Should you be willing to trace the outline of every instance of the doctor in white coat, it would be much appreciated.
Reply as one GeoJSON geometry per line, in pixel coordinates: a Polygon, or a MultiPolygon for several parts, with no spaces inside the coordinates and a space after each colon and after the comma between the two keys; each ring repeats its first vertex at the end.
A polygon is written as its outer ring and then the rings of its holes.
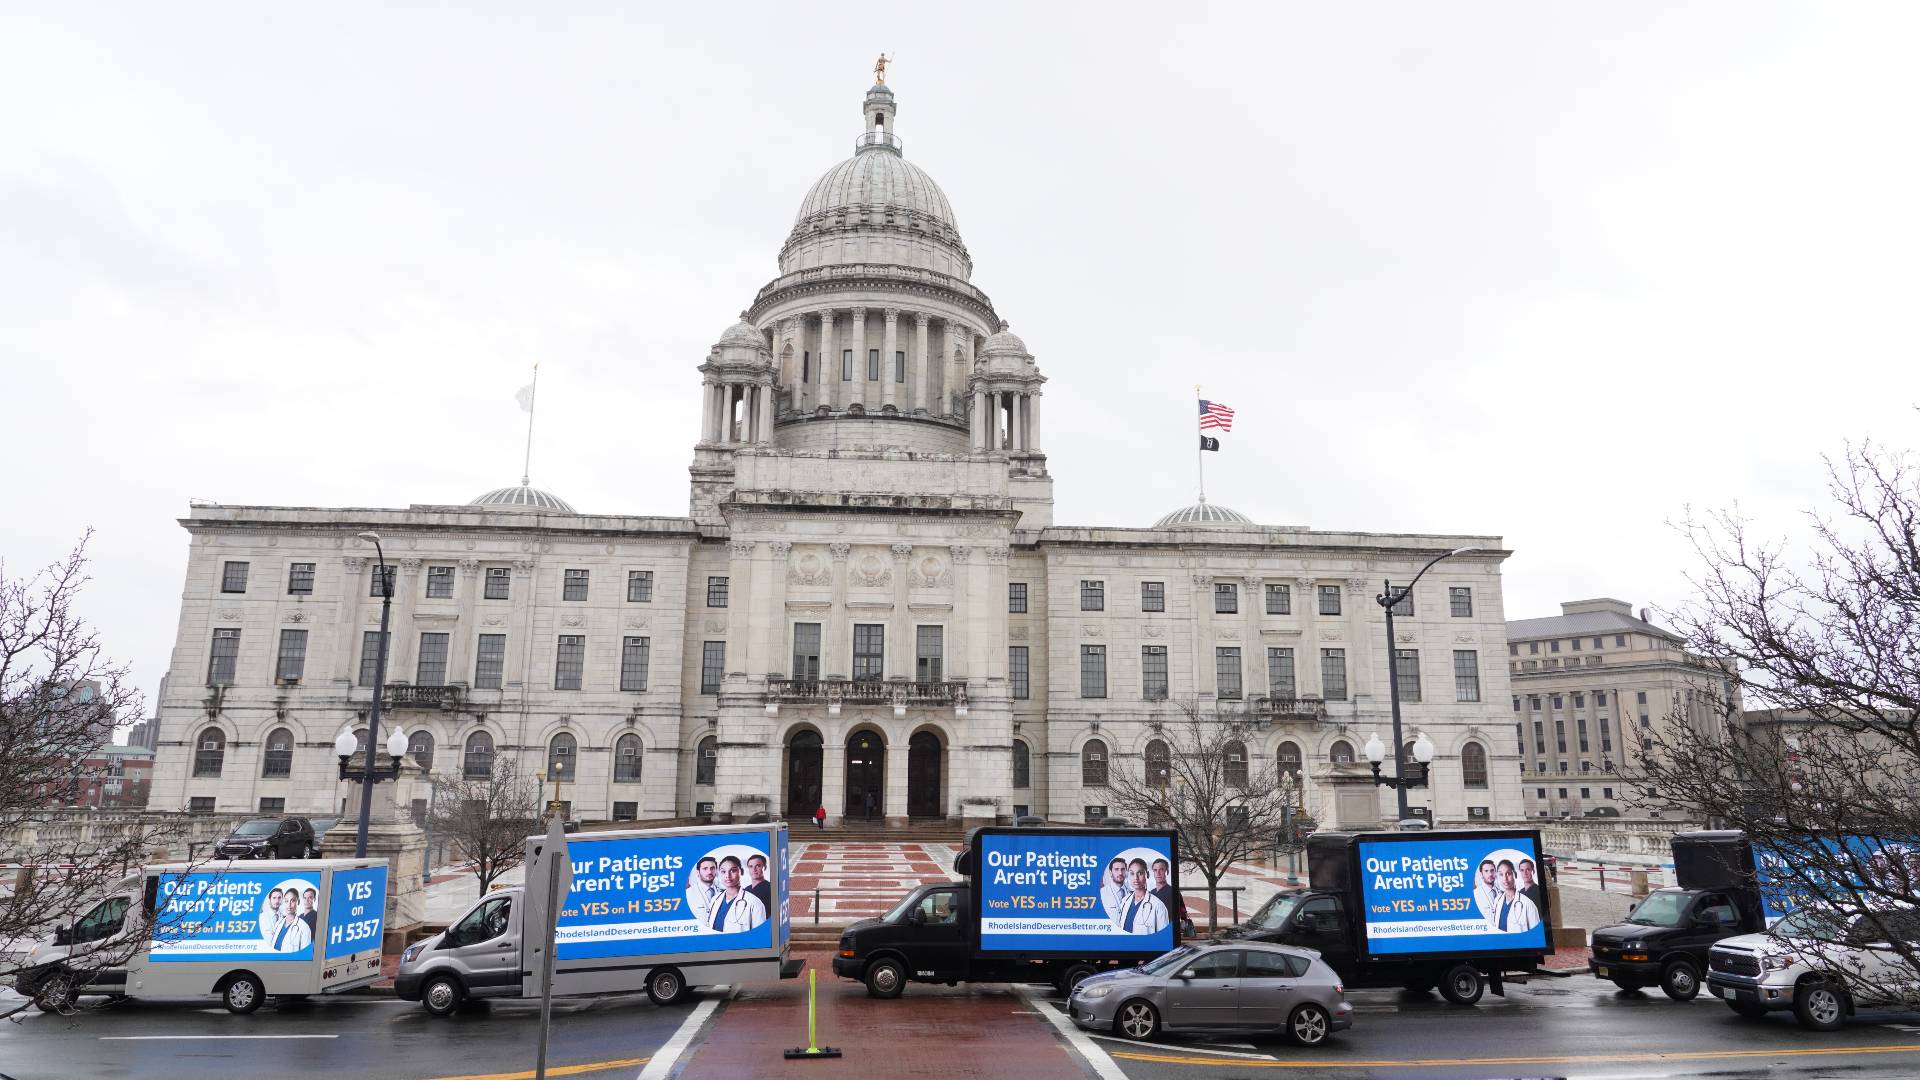
{"type": "Polygon", "coordinates": [[[719,873],[725,889],[714,897],[708,916],[703,922],[703,930],[716,933],[735,933],[755,928],[766,922],[767,912],[765,906],[754,894],[742,888],[743,866],[737,857],[729,855],[720,860],[719,873]]]}
{"type": "Polygon", "coordinates": [[[1135,858],[1127,867],[1127,880],[1131,887],[1130,892],[1121,899],[1115,919],[1116,926],[1125,934],[1150,934],[1166,928],[1169,922],[1169,917],[1165,904],[1148,890],[1148,867],[1144,860],[1135,858]]]}
{"type": "Polygon", "coordinates": [[[704,926],[708,919],[714,897],[722,890],[715,882],[717,863],[712,856],[702,858],[697,864],[695,879],[686,892],[689,915],[704,926]]]}

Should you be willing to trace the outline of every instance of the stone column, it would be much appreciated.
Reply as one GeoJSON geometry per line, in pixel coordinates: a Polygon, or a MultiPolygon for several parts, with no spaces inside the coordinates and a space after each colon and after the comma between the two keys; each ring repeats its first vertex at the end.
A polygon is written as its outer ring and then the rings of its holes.
{"type": "Polygon", "coordinates": [[[475,559],[462,559],[457,564],[455,600],[457,607],[457,616],[452,628],[448,666],[448,680],[472,687],[475,637],[479,631],[476,625],[476,603],[480,590],[480,577],[481,563],[475,559]]]}
{"type": "Polygon", "coordinates": [[[973,395],[973,406],[970,429],[972,449],[978,452],[987,448],[988,403],[988,395],[984,389],[976,389],[973,395]]]}
{"type": "Polygon", "coordinates": [[[915,333],[909,376],[911,383],[913,407],[916,411],[930,411],[937,414],[937,409],[929,409],[931,380],[928,362],[928,348],[929,316],[923,311],[918,311],[914,313],[915,333]]]}
{"type": "Polygon", "coordinates": [[[775,388],[772,384],[763,384],[756,388],[759,398],[757,413],[758,420],[755,442],[764,444],[772,442],[775,410],[774,404],[775,388]]]}
{"type": "Polygon", "coordinates": [[[915,674],[916,638],[908,605],[909,597],[908,583],[913,549],[911,544],[900,543],[891,545],[893,581],[893,608],[890,633],[900,645],[888,651],[888,675],[912,679],[915,674]]]}
{"type": "Polygon", "coordinates": [[[765,602],[761,608],[765,621],[763,653],[766,673],[785,672],[790,675],[791,654],[787,650],[787,623],[785,611],[788,566],[792,542],[782,540],[767,542],[768,573],[766,579],[765,602]]]}
{"type": "Polygon", "coordinates": [[[831,409],[840,407],[838,390],[840,370],[839,359],[834,348],[835,314],[831,309],[820,312],[820,362],[816,369],[819,375],[819,403],[827,406],[831,409]]]}
{"type": "Polygon", "coordinates": [[[369,582],[368,569],[373,560],[363,556],[346,556],[342,558],[343,571],[342,592],[343,600],[340,606],[339,626],[335,642],[335,671],[350,685],[357,685],[358,665],[364,631],[378,631],[377,608],[374,622],[368,625],[365,615],[365,605],[369,582]]]}
{"type": "Polygon", "coordinates": [[[1029,448],[1037,451],[1042,449],[1044,445],[1041,436],[1041,395],[1037,388],[1030,391],[1028,398],[1029,421],[1028,442],[1029,448]]]}
{"type": "Polygon", "coordinates": [[[1300,619],[1303,632],[1298,639],[1295,670],[1297,695],[1323,697],[1324,689],[1322,684],[1319,627],[1317,581],[1311,577],[1301,576],[1294,581],[1293,610],[1300,619]]]}
{"type": "Polygon", "coordinates": [[[884,322],[883,347],[881,362],[882,390],[881,400],[883,405],[901,408],[902,403],[897,400],[895,374],[895,354],[897,350],[897,325],[900,313],[899,309],[890,307],[883,309],[884,322]]]}
{"type": "Polygon", "coordinates": [[[795,366],[797,359],[796,339],[800,336],[796,333],[796,319],[789,317],[779,322],[775,340],[774,355],[777,383],[793,388],[796,406],[799,400],[795,366]]]}
{"type": "Polygon", "coordinates": [[[1026,437],[1025,430],[1027,409],[1026,404],[1027,399],[1024,393],[1016,392],[1013,397],[1012,449],[1022,451],[1026,450],[1026,437]]]}
{"type": "Polygon", "coordinates": [[[889,825],[905,825],[908,818],[908,776],[909,744],[905,738],[896,741],[893,734],[894,726],[890,716],[885,725],[887,740],[885,771],[885,800],[884,813],[889,825]]]}
{"type": "MultiPolygon", "coordinates": [[[[386,680],[390,684],[396,682],[412,683],[415,679],[419,636],[420,632],[412,619],[417,599],[421,592],[422,559],[416,558],[403,558],[398,560],[390,630],[390,639],[386,680]]],[[[383,727],[391,727],[391,717],[383,716],[383,727]]]]}
{"type": "Polygon", "coordinates": [[[857,306],[851,309],[850,342],[852,353],[853,375],[850,401],[858,401],[864,408],[871,409],[875,406],[870,399],[870,389],[867,377],[867,356],[866,308],[857,306]]]}
{"type": "Polygon", "coordinates": [[[843,542],[829,545],[833,575],[831,608],[823,627],[822,658],[822,674],[851,678],[851,651],[850,628],[846,607],[848,560],[851,546],[843,542]]]}
{"type": "Polygon", "coordinates": [[[1202,696],[1217,696],[1217,684],[1213,653],[1215,634],[1212,591],[1214,578],[1204,575],[1193,575],[1193,621],[1194,629],[1193,658],[1196,692],[1202,696]]]}
{"type": "MultiPolygon", "coordinates": [[[[975,672],[969,662],[973,636],[969,623],[972,608],[971,549],[965,545],[951,545],[949,550],[952,561],[953,589],[954,600],[950,639],[946,644],[951,664],[947,677],[954,679],[969,679],[975,672]]],[[[990,600],[988,610],[993,611],[990,600]]]]}
{"type": "Polygon", "coordinates": [[[968,385],[972,370],[972,334],[970,328],[959,322],[949,322],[949,335],[952,345],[950,352],[957,351],[958,357],[952,360],[953,374],[952,384],[957,388],[962,388],[968,385]]]}
{"type": "MultiPolygon", "coordinates": [[[[824,741],[822,750],[823,754],[820,804],[828,811],[828,824],[836,824],[843,820],[846,807],[845,773],[846,751],[844,741],[824,741]]],[[[798,837],[790,837],[790,842],[796,841],[798,837]]]]}
{"type": "Polygon", "coordinates": [[[702,383],[702,415],[701,442],[710,444],[716,441],[717,406],[715,401],[716,385],[710,380],[702,383]]]}
{"type": "Polygon", "coordinates": [[[753,620],[753,611],[760,597],[759,583],[755,579],[756,562],[754,555],[758,545],[752,541],[735,540],[729,544],[730,556],[728,570],[731,591],[727,616],[727,646],[728,666],[730,670],[751,673],[765,668],[758,667],[755,652],[756,643],[750,631],[753,620]]]}

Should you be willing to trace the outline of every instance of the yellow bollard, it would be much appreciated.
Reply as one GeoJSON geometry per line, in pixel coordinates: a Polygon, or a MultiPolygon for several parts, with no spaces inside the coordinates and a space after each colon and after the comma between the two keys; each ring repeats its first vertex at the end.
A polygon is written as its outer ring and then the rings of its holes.
{"type": "Polygon", "coordinates": [[[838,1048],[818,1046],[816,1024],[816,1004],[815,1000],[817,969],[808,968],[808,1045],[804,1048],[790,1048],[784,1051],[784,1058],[791,1059],[839,1058],[843,1055],[838,1048]]]}

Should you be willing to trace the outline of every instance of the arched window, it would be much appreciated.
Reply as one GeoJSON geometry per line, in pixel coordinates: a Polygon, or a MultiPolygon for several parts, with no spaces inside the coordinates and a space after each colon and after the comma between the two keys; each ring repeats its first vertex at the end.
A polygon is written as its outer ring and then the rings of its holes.
{"type": "Polygon", "coordinates": [[[1485,789],[1489,787],[1488,761],[1485,749],[1478,742],[1469,742],[1462,748],[1461,761],[1464,788],[1485,789]]]}
{"type": "Polygon", "coordinates": [[[293,736],[289,729],[283,727],[274,729],[266,736],[262,761],[262,776],[268,778],[284,778],[290,776],[293,753],[293,736]]]}
{"type": "Polygon", "coordinates": [[[492,775],[495,749],[491,735],[485,731],[476,731],[467,738],[464,749],[463,776],[467,779],[486,779],[492,775]]]}
{"type": "Polygon", "coordinates": [[[1329,761],[1335,764],[1352,764],[1355,759],[1353,746],[1343,738],[1335,741],[1329,749],[1329,761]]]}
{"type": "Polygon", "coordinates": [[[614,782],[633,783],[642,781],[642,741],[638,735],[629,733],[620,737],[616,742],[614,770],[614,782]]]}
{"type": "Polygon", "coordinates": [[[1290,775],[1297,778],[1301,776],[1303,759],[1300,745],[1291,741],[1285,741],[1279,747],[1277,753],[1277,770],[1282,775],[1290,775]]]}
{"type": "Polygon", "coordinates": [[[1017,789],[1025,789],[1030,787],[1030,749],[1024,741],[1016,739],[1013,745],[1012,769],[1013,773],[1012,786],[1017,789]]]}
{"type": "Polygon", "coordinates": [[[224,753],[226,742],[224,733],[217,728],[210,727],[202,731],[195,744],[193,775],[197,777],[217,777],[221,775],[224,762],[224,753]]]}
{"type": "Polygon", "coordinates": [[[1146,745],[1145,752],[1146,780],[1150,788],[1166,788],[1170,782],[1170,752],[1166,742],[1155,738],[1146,745]]]}
{"type": "Polygon", "coordinates": [[[419,766],[424,774],[431,774],[435,749],[435,741],[431,733],[423,729],[418,729],[410,736],[408,744],[408,754],[419,766]]]}
{"type": "Polygon", "coordinates": [[[1417,760],[1414,754],[1414,742],[1408,741],[1402,747],[1400,760],[1405,765],[1409,766],[1417,760]]]}
{"type": "Polygon", "coordinates": [[[577,744],[573,735],[564,732],[555,735],[550,742],[547,766],[547,780],[572,781],[575,777],[575,769],[577,744]]]}
{"type": "Polygon", "coordinates": [[[696,753],[696,768],[695,785],[710,786],[715,783],[715,776],[717,753],[717,741],[712,735],[704,738],[698,743],[696,753]]]}
{"type": "Polygon", "coordinates": [[[356,741],[356,753],[363,753],[367,750],[368,742],[368,729],[364,727],[354,729],[353,734],[356,741]]]}
{"type": "Polygon", "coordinates": [[[1226,782],[1231,786],[1238,788],[1246,788],[1249,770],[1247,754],[1244,744],[1236,739],[1225,744],[1224,749],[1225,756],[1224,771],[1226,782]]]}
{"type": "Polygon", "coordinates": [[[1108,781],[1109,769],[1108,748],[1100,739],[1092,739],[1084,745],[1081,753],[1082,763],[1082,784],[1086,787],[1105,787],[1108,781]]]}

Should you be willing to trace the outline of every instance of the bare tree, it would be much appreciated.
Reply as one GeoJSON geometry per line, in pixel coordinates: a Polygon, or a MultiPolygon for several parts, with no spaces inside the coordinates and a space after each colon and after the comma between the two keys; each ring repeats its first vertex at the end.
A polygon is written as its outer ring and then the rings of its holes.
{"type": "Polygon", "coordinates": [[[433,778],[432,825],[436,835],[448,838],[477,880],[480,894],[484,895],[496,879],[522,862],[526,837],[538,830],[538,817],[543,804],[540,783],[522,774],[511,757],[495,756],[486,777],[468,778],[463,774],[433,778]]]}
{"type": "Polygon", "coordinates": [[[1272,848],[1287,819],[1293,789],[1283,784],[1273,763],[1252,757],[1247,748],[1255,726],[1235,714],[1205,716],[1195,701],[1176,702],[1180,717],[1164,725],[1156,741],[1166,748],[1164,757],[1156,750],[1140,759],[1140,765],[1112,763],[1106,783],[1108,806],[1128,820],[1177,831],[1180,862],[1200,873],[1207,885],[1210,930],[1219,927],[1215,904],[1219,883],[1233,863],[1272,848]]]}
{"type": "Polygon", "coordinates": [[[1920,769],[1920,479],[1910,456],[1867,443],[1828,463],[1830,510],[1811,514],[1804,545],[1760,538],[1737,512],[1715,513],[1684,523],[1701,565],[1693,576],[1696,599],[1668,615],[1693,652],[1726,665],[1726,683],[1676,705],[1672,722],[1643,737],[1642,753],[1629,772],[1645,805],[1678,808],[1693,818],[1744,831],[1798,903],[1828,910],[1839,924],[1862,920],[1892,948],[1865,972],[1849,942],[1795,941],[1803,953],[1827,953],[1820,963],[1876,994],[1920,1006],[1920,939],[1891,914],[1910,907],[1920,887],[1920,806],[1913,782],[1920,769]]]}
{"type": "MultiPolygon", "coordinates": [[[[142,697],[132,685],[129,668],[107,657],[95,631],[78,612],[76,600],[88,581],[86,549],[91,531],[63,559],[24,578],[10,577],[0,561],[0,861],[22,866],[0,890],[0,956],[8,969],[19,967],[32,947],[91,911],[138,871],[151,852],[172,842],[176,827],[148,820],[100,830],[83,821],[59,820],[48,811],[63,800],[83,759],[111,741],[117,724],[142,715],[142,697]]],[[[143,935],[121,929],[145,916],[137,910],[127,913],[107,946],[97,947],[68,966],[95,969],[120,965],[138,948],[143,935]]]]}

